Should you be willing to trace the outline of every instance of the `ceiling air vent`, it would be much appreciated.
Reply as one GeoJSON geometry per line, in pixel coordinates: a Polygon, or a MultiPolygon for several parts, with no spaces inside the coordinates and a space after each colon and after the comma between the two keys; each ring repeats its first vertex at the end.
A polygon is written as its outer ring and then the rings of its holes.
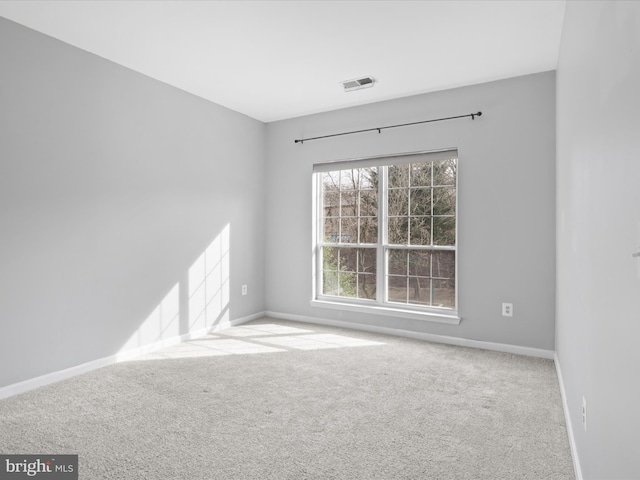
{"type": "Polygon", "coordinates": [[[373,86],[375,82],[374,78],[367,76],[369,77],[364,77],[356,79],[341,82],[345,92],[348,92],[365,88],[368,88],[373,86]]]}

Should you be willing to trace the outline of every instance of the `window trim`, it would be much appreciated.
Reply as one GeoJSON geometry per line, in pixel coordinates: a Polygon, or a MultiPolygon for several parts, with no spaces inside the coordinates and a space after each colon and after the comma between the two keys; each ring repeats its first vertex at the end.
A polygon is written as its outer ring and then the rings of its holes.
{"type": "MultiPolygon", "coordinates": [[[[460,156],[457,147],[434,151],[423,151],[328,162],[314,164],[312,177],[313,189],[312,268],[312,295],[311,306],[370,314],[376,314],[404,318],[451,324],[459,324],[461,320],[458,311],[459,304],[458,267],[459,238],[458,234],[459,218],[458,198],[459,192],[459,168],[460,156]],[[322,172],[377,166],[385,166],[443,160],[455,155],[457,166],[455,188],[456,202],[455,223],[456,245],[432,247],[412,246],[431,251],[443,250],[456,252],[455,271],[455,308],[451,309],[442,307],[426,306],[389,302],[386,286],[387,279],[386,256],[389,249],[398,247],[387,244],[387,204],[385,192],[387,185],[387,176],[382,174],[378,187],[379,206],[383,210],[379,213],[378,240],[376,244],[371,244],[377,249],[377,265],[383,270],[377,269],[377,291],[381,293],[376,300],[366,300],[355,298],[323,295],[318,291],[322,283],[322,269],[318,262],[322,254],[320,250],[324,246],[332,246],[321,240],[323,215],[322,206],[322,172]],[[418,159],[416,157],[425,155],[432,158],[418,159]]],[[[335,245],[347,248],[360,248],[357,244],[352,246],[341,244],[335,245]]],[[[411,244],[399,248],[412,249],[411,244]]]]}
{"type": "Polygon", "coordinates": [[[359,313],[389,316],[414,320],[418,320],[456,325],[460,324],[462,318],[456,313],[449,313],[429,311],[416,311],[401,304],[397,304],[400,308],[394,308],[389,305],[371,304],[368,303],[365,305],[350,301],[348,302],[335,301],[335,299],[340,299],[340,297],[325,297],[320,299],[310,300],[310,306],[345,311],[351,311],[359,313]]]}

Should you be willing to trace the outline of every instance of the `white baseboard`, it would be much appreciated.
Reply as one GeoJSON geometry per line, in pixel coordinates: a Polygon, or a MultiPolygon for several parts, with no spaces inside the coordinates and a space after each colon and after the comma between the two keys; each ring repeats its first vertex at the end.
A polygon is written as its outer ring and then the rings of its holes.
{"type": "Polygon", "coordinates": [[[65,369],[50,373],[13,384],[0,388],[0,399],[16,395],[43,386],[94,370],[98,369],[111,364],[116,363],[116,355],[103,358],[65,369]]]}
{"type": "Polygon", "coordinates": [[[135,358],[142,355],[186,341],[204,336],[209,333],[213,333],[232,326],[240,325],[249,321],[265,317],[265,311],[218,324],[210,328],[201,329],[132,349],[65,369],[50,373],[0,388],[0,399],[12,396],[85,373],[110,365],[135,358]]]}
{"type": "Polygon", "coordinates": [[[583,480],[583,477],[573,430],[572,424],[570,418],[568,403],[561,369],[559,359],[556,352],[554,356],[554,361],[558,378],[560,389],[565,422],[569,440],[570,450],[571,452],[576,480],[583,480]]]}
{"type": "Polygon", "coordinates": [[[271,311],[264,312],[269,317],[315,324],[324,325],[391,335],[398,336],[439,343],[503,352],[548,359],[554,359],[554,351],[521,346],[482,341],[462,338],[410,331],[406,330],[333,320],[271,311]]]}

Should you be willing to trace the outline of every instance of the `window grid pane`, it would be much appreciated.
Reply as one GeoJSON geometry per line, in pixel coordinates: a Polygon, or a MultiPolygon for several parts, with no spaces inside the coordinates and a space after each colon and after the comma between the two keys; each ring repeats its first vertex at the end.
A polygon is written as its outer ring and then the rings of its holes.
{"type": "Polygon", "coordinates": [[[431,162],[389,167],[389,185],[386,192],[388,203],[388,240],[390,245],[454,246],[456,241],[456,196],[455,179],[457,172],[455,159],[441,162],[431,162]]]}
{"type": "Polygon", "coordinates": [[[323,261],[322,276],[323,294],[327,295],[348,297],[375,300],[376,296],[377,271],[376,258],[376,248],[323,247],[323,261]]]}
{"type": "Polygon", "coordinates": [[[323,242],[356,244],[360,243],[373,244],[378,243],[378,167],[372,167],[331,172],[324,173],[322,177],[322,231],[321,236],[323,242]]]}
{"type": "Polygon", "coordinates": [[[388,271],[386,283],[388,292],[388,301],[392,302],[448,308],[455,308],[455,251],[436,251],[430,250],[396,249],[390,248],[388,252],[388,271]]]}

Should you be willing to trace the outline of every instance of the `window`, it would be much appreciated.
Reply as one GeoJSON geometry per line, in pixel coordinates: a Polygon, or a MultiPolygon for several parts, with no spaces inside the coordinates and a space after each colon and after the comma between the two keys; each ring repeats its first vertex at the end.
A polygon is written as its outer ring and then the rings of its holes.
{"type": "Polygon", "coordinates": [[[447,151],[315,165],[317,218],[315,299],[350,305],[386,307],[414,312],[456,315],[456,261],[457,151],[447,151]]]}

